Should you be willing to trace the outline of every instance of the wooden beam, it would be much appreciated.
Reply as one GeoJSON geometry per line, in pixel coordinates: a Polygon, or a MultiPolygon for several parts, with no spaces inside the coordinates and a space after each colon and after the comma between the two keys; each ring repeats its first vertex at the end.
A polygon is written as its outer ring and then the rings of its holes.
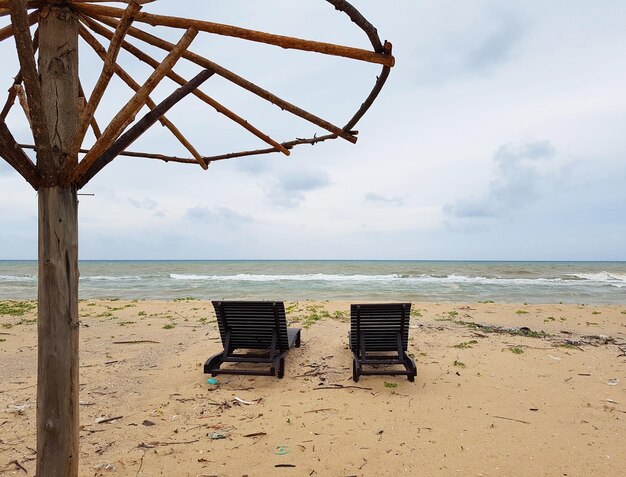
{"type": "Polygon", "coordinates": [[[22,148],[18,145],[3,119],[0,119],[0,154],[36,191],[39,187],[41,178],[38,173],[35,165],[25,153],[22,148]]]}
{"type": "Polygon", "coordinates": [[[82,178],[87,171],[98,158],[105,149],[109,148],[112,144],[119,136],[128,123],[146,103],[150,93],[173,67],[186,49],[197,35],[198,31],[190,27],[185,33],[182,38],[148,79],[140,89],[112,120],[109,125],[98,139],[89,152],[67,178],[73,183],[82,182],[82,178]]]}
{"type": "MultiPolygon", "coordinates": [[[[227,69],[197,54],[187,50],[183,55],[184,58],[204,68],[213,70],[217,74],[227,80],[241,87],[284,110],[289,112],[334,134],[352,143],[357,143],[357,138],[351,135],[343,129],[294,105],[230,71],[227,69]]],[[[174,45],[155,36],[134,27],[130,27],[128,34],[151,45],[170,52],[174,45]]],[[[114,28],[117,24],[117,20],[107,17],[96,16],[96,19],[114,28]]]]}
{"type": "MultiPolygon", "coordinates": [[[[323,54],[343,57],[390,66],[395,65],[393,56],[352,47],[333,44],[267,33],[234,26],[199,20],[153,14],[142,12],[137,14],[136,20],[154,26],[164,26],[183,29],[194,28],[200,31],[278,46],[282,48],[323,53],[323,54]]],[[[120,18],[124,12],[120,8],[86,4],[74,4],[74,8],[88,15],[101,15],[120,18]]]]}
{"type": "MultiPolygon", "coordinates": [[[[160,116],[159,120],[163,126],[168,128],[172,133],[191,154],[204,169],[208,168],[207,164],[203,159],[201,155],[170,120],[164,116],[160,116]]],[[[87,29],[81,26],[80,35],[103,60],[106,55],[106,51],[102,45],[91,35],[87,29]]],[[[117,64],[115,64],[115,73],[132,89],[136,92],[140,91],[141,86],[122,68],[117,64]]],[[[146,102],[146,106],[151,110],[156,108],[156,103],[148,96],[146,102]]]]}
{"type": "MultiPolygon", "coordinates": [[[[14,28],[13,24],[10,24],[0,29],[0,42],[6,40],[14,35],[14,28]]],[[[35,11],[28,14],[27,19],[28,25],[31,26],[37,22],[39,18],[39,12],[35,11]]]]}
{"type": "MultiPolygon", "coordinates": [[[[218,112],[224,115],[244,128],[266,143],[274,147],[287,156],[290,154],[288,150],[282,147],[282,145],[238,115],[217,101],[198,89],[193,92],[194,95],[213,108],[218,112]]],[[[124,41],[122,46],[127,51],[132,54],[140,60],[155,68],[159,65],[160,62],[148,55],[128,42],[124,41]]],[[[81,15],[81,19],[89,25],[96,32],[110,39],[112,35],[111,31],[87,16],[81,15]]],[[[188,81],[171,70],[167,76],[180,85],[183,85],[188,81]]]]}
{"type": "MultiPolygon", "coordinates": [[[[17,86],[22,84],[23,79],[21,69],[20,69],[15,77],[12,85],[9,89],[9,95],[0,113],[0,119],[5,120],[17,96],[18,90],[17,86]]],[[[39,42],[39,29],[37,29],[34,34],[33,39],[33,50],[34,54],[37,51],[39,42]]],[[[30,124],[30,118],[29,121],[30,124]]]]}
{"type": "Polygon", "coordinates": [[[179,88],[162,102],[153,110],[149,112],[128,131],[121,136],[118,140],[100,155],[80,178],[75,185],[80,189],[94,176],[103,168],[111,162],[122,152],[154,124],[165,113],[203,83],[215,73],[209,70],[203,70],[191,80],[179,88]]]}
{"type": "MultiPolygon", "coordinates": [[[[170,156],[161,154],[140,152],[134,151],[122,151],[117,155],[122,156],[138,158],[142,158],[157,159],[166,162],[175,162],[187,164],[192,164],[197,165],[197,161],[195,159],[187,158],[182,158],[175,156],[170,156]]],[[[34,150],[36,149],[34,145],[24,144],[19,144],[20,148],[34,150]]],[[[89,152],[89,149],[85,149],[81,148],[78,153],[85,153],[89,152]]]]}
{"type": "MultiPolygon", "coordinates": [[[[95,116],[93,116],[90,122],[90,125],[96,139],[101,135],[101,130],[96,120],[95,116]]],[[[79,96],[82,100],[81,109],[82,107],[81,114],[83,109],[87,107],[87,102],[84,90],[79,78],[79,96]]]]}
{"type": "Polygon", "coordinates": [[[37,166],[45,184],[51,184],[55,182],[56,176],[52,159],[52,149],[49,130],[46,116],[43,106],[42,92],[38,73],[34,59],[34,50],[29,28],[31,24],[27,13],[25,0],[15,0],[10,3],[11,18],[14,28],[15,40],[24,83],[27,95],[28,103],[32,121],[32,129],[35,142],[37,146],[37,166]]]}
{"type": "Polygon", "coordinates": [[[88,128],[95,113],[114,73],[115,69],[114,65],[121,47],[123,39],[135,16],[141,7],[137,2],[131,1],[125,11],[112,37],[104,62],[101,73],[94,87],[86,107],[82,112],[79,123],[79,127],[74,138],[71,149],[72,154],[76,154],[81,146],[88,128]]]}

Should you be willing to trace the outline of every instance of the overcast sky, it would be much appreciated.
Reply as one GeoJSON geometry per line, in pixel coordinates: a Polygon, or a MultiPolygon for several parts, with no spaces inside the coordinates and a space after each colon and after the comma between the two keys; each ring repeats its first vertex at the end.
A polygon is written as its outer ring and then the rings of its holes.
{"type": "MultiPolygon", "coordinates": [[[[80,258],[86,259],[441,259],[584,260],[626,260],[626,3],[620,0],[599,2],[491,1],[353,0],[353,4],[376,26],[382,39],[393,42],[396,64],[379,99],[357,127],[360,141],[355,145],[339,140],[294,149],[290,157],[275,155],[216,162],[205,172],[198,166],[119,157],[84,188],[80,203],[80,258]]],[[[331,122],[342,126],[360,106],[380,71],[379,66],[200,33],[190,48],[331,122]]],[[[192,1],[160,0],[144,7],[144,11],[201,18],[270,32],[368,48],[368,37],[324,0],[286,0],[192,1]]],[[[0,259],[32,259],[37,257],[37,193],[0,160],[0,259]]],[[[260,147],[264,144],[191,96],[167,115],[204,156],[260,147]]],[[[201,89],[281,142],[325,132],[288,114],[215,76],[201,89]]],[[[167,130],[157,125],[129,149],[188,156],[167,130]]],[[[102,127],[131,96],[129,89],[115,79],[96,117],[102,127]]],[[[4,94],[18,69],[11,39],[0,43],[0,86],[4,94]]],[[[88,47],[81,46],[81,79],[90,92],[102,66],[88,47]]],[[[21,111],[15,107],[7,121],[19,141],[33,143],[21,111]]],[[[141,83],[151,71],[123,52],[118,61],[141,83]]],[[[190,79],[199,69],[183,61],[174,70],[190,79]]],[[[157,102],[176,87],[167,79],[153,96],[157,102]]],[[[175,42],[181,33],[140,26],[175,42]]],[[[161,59],[164,53],[145,47],[146,52],[161,59]]]]}

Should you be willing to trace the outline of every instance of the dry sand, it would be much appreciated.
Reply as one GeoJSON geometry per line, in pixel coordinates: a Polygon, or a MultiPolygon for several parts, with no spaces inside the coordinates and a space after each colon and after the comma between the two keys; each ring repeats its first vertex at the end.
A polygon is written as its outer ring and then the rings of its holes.
{"type": "MultiPolygon", "coordinates": [[[[219,385],[209,385],[201,367],[207,357],[222,350],[210,302],[189,300],[173,302],[81,301],[81,475],[158,476],[382,476],[390,473],[412,475],[531,476],[624,476],[626,461],[626,306],[463,304],[414,303],[419,316],[412,317],[410,349],[419,367],[414,384],[401,377],[364,377],[356,384],[351,379],[351,355],[347,347],[349,303],[287,303],[289,320],[303,323],[302,347],[288,353],[285,378],[218,375],[219,385]],[[550,336],[520,336],[497,327],[543,330],[550,336]]],[[[36,327],[34,310],[22,316],[0,315],[0,475],[33,475],[35,470],[36,327]]]]}

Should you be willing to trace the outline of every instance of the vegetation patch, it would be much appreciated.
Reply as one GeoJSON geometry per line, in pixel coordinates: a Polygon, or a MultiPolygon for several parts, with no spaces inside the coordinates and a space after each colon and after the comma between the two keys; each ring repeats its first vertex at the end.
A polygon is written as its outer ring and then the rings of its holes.
{"type": "Polygon", "coordinates": [[[22,301],[6,300],[2,300],[0,303],[0,315],[15,316],[22,316],[27,313],[33,311],[37,306],[36,302],[32,301],[22,301]]]}
{"type": "Polygon", "coordinates": [[[173,329],[177,326],[176,325],[175,323],[168,323],[164,325],[163,324],[163,329],[173,329]]]}
{"type": "Polygon", "coordinates": [[[476,344],[479,342],[476,340],[472,340],[470,341],[464,342],[457,344],[452,347],[460,349],[465,349],[472,348],[474,344],[476,344]]]}
{"type": "Polygon", "coordinates": [[[514,347],[510,347],[509,350],[514,354],[523,354],[524,352],[523,348],[515,346],[514,347]]]}
{"type": "Polygon", "coordinates": [[[389,388],[397,388],[398,386],[398,384],[396,383],[386,382],[385,380],[384,385],[384,387],[389,388]]]}
{"type": "Polygon", "coordinates": [[[176,298],[172,301],[177,302],[186,302],[198,300],[197,298],[190,296],[186,296],[188,297],[182,297],[176,298]]]}
{"type": "Polygon", "coordinates": [[[453,362],[453,366],[458,367],[465,368],[466,366],[463,362],[456,360],[453,362]]]}
{"type": "Polygon", "coordinates": [[[520,309],[516,311],[516,314],[520,315],[524,314],[528,314],[529,312],[525,310],[520,309]]]}
{"type": "Polygon", "coordinates": [[[410,315],[412,317],[422,317],[422,314],[420,309],[415,308],[411,310],[410,315]]]}

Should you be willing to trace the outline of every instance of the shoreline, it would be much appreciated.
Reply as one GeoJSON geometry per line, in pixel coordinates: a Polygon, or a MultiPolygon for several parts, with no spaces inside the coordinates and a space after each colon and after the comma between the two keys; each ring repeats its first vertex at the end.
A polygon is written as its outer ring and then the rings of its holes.
{"type": "MultiPolygon", "coordinates": [[[[490,303],[413,303],[409,347],[419,369],[415,383],[393,376],[362,377],[358,384],[351,380],[351,355],[347,347],[349,302],[285,302],[288,322],[302,328],[302,347],[287,353],[285,378],[220,375],[217,386],[209,385],[201,367],[206,359],[222,349],[211,304],[203,300],[156,301],[84,300],[79,303],[81,318],[81,435],[80,475],[216,475],[220,476],[311,475],[383,476],[389,469],[406,470],[407,475],[558,475],[618,475],[626,465],[623,436],[626,420],[626,306],[537,305],[490,303]]],[[[13,317],[1,310],[0,327],[0,472],[22,472],[10,463],[15,460],[33,474],[35,437],[36,321],[33,308],[13,317]]]]}

